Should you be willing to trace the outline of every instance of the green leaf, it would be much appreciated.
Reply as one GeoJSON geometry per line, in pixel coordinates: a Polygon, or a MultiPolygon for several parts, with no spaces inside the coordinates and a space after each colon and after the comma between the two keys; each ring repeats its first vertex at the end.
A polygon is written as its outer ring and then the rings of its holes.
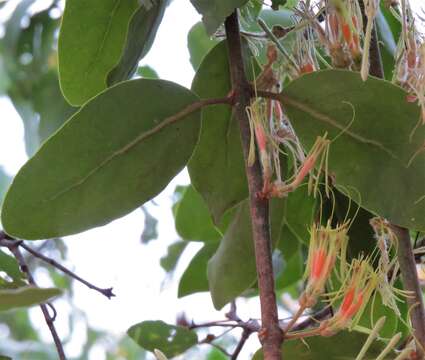
{"type": "Polygon", "coordinates": [[[137,69],[137,75],[141,77],[146,78],[159,79],[159,77],[155,69],[150,66],[146,65],[142,66],[137,69]]]}
{"type": "Polygon", "coordinates": [[[58,129],[62,126],[66,119],[76,112],[77,108],[71,107],[65,100],[60,90],[56,70],[51,70],[42,77],[34,86],[33,105],[34,111],[39,115],[38,134],[39,144],[37,147],[49,137],[58,129]]]}
{"type": "Polygon", "coordinates": [[[144,226],[143,231],[141,235],[141,243],[146,244],[155,239],[158,237],[158,233],[157,228],[158,220],[153,216],[150,213],[144,205],[141,209],[144,214],[144,226]]]}
{"type": "MultiPolygon", "coordinates": [[[[256,280],[256,271],[254,245],[253,241],[251,219],[248,200],[246,200],[239,205],[234,218],[220,243],[218,250],[209,261],[207,271],[210,291],[213,303],[216,309],[220,309],[253,285],[256,280]]],[[[284,203],[283,199],[274,199],[271,203],[270,208],[271,234],[274,244],[277,236],[280,232],[283,219],[284,203]]]]}
{"type": "Polygon", "coordinates": [[[140,7],[137,0],[122,1],[118,0],[92,0],[89,4],[83,0],[66,1],[64,14],[63,14],[58,47],[59,71],[61,88],[67,101],[73,105],[80,105],[99,93],[107,87],[107,75],[119,62],[125,48],[125,44],[129,23],[135,12],[140,7]]]}
{"type": "Polygon", "coordinates": [[[173,271],[176,267],[181,255],[186,247],[187,243],[188,242],[182,241],[177,241],[168,246],[167,253],[165,256],[161,257],[160,262],[161,267],[168,273],[173,271]]]}
{"type": "Polygon", "coordinates": [[[198,22],[192,26],[192,27],[189,31],[187,39],[187,44],[190,56],[190,61],[195,71],[198,69],[203,59],[208,52],[216,45],[218,41],[208,36],[206,32],[205,28],[201,22],[198,22]]]}
{"type": "Polygon", "coordinates": [[[0,205],[1,205],[5,194],[7,189],[11,182],[11,178],[4,170],[2,166],[0,166],[0,205]]]}
{"type": "Polygon", "coordinates": [[[202,20],[205,26],[207,32],[211,37],[215,32],[224,21],[235,9],[243,6],[249,0],[191,0],[191,2],[195,8],[202,16],[202,20]]]}
{"type": "MultiPolygon", "coordinates": [[[[282,359],[318,360],[347,360],[355,359],[367,339],[367,335],[356,332],[349,332],[345,331],[331,337],[322,337],[318,336],[304,339],[304,342],[300,340],[296,340],[286,341],[282,347],[282,359]]],[[[375,360],[383,349],[385,344],[376,340],[369,349],[363,360],[375,360]]],[[[258,350],[252,360],[263,360],[262,351],[258,350]]]]}
{"type": "Polygon", "coordinates": [[[381,55],[381,59],[383,64],[385,79],[392,80],[395,67],[395,62],[396,50],[397,46],[391,29],[389,24],[386,18],[380,9],[376,18],[377,30],[381,55]]]}
{"type": "Polygon", "coordinates": [[[209,260],[214,254],[217,250],[219,244],[216,241],[211,243],[206,243],[198,252],[192,259],[182,276],[179,283],[178,292],[178,296],[179,298],[195,293],[199,292],[208,291],[209,289],[207,274],[207,265],[209,260]]]}
{"type": "Polygon", "coordinates": [[[228,358],[221,351],[214,348],[208,354],[206,360],[227,360],[228,358]]]}
{"type": "Polygon", "coordinates": [[[248,201],[243,201],[239,206],[234,219],[227,230],[223,238],[217,251],[208,263],[207,271],[210,291],[214,307],[219,310],[255,283],[256,277],[256,271],[254,247],[251,226],[251,219],[248,201]]]}
{"type": "Polygon", "coordinates": [[[107,90],[86,104],[53,136],[44,144],[37,154],[24,165],[15,178],[5,200],[2,213],[2,222],[6,231],[11,235],[27,239],[47,238],[68,235],[105,224],[132,211],[157,195],[186,164],[197,142],[200,124],[200,111],[195,112],[167,126],[166,119],[198,99],[192,92],[176,84],[161,80],[139,79],[121,83],[107,90]]]}
{"type": "Polygon", "coordinates": [[[289,194],[286,200],[285,223],[293,235],[301,242],[308,245],[309,239],[309,230],[314,220],[314,216],[315,216],[317,199],[309,195],[307,186],[301,186],[293,192],[289,194]]]}
{"type": "Polygon", "coordinates": [[[380,337],[390,339],[397,332],[398,326],[398,318],[395,312],[390,308],[382,304],[382,299],[379,293],[377,293],[374,299],[368,303],[360,320],[358,324],[360,326],[364,326],[365,328],[372,329],[375,324],[377,320],[383,316],[387,317],[384,325],[380,331],[380,337]]]}
{"type": "Polygon", "coordinates": [[[350,191],[351,197],[372,213],[376,213],[395,224],[413,229],[425,230],[425,203],[424,199],[425,167],[425,151],[421,151],[425,142],[425,128],[420,126],[413,132],[420,118],[420,108],[415,104],[407,102],[404,90],[386,81],[370,77],[366,82],[362,81],[358,73],[341,70],[328,70],[303,76],[291,83],[280,96],[284,106],[302,143],[309,149],[318,136],[328,132],[330,139],[336,139],[330,144],[329,170],[335,176],[337,187],[350,191]],[[351,160],[347,162],[347,155],[351,160]],[[359,200],[357,192],[361,195],[359,200]]]}
{"type": "MultiPolygon", "coordinates": [[[[230,106],[224,105],[214,105],[203,110],[201,132],[199,142],[189,163],[188,168],[192,183],[195,188],[203,197],[213,217],[214,223],[219,223],[225,211],[247,198],[248,194],[242,149],[239,132],[239,124],[232,117],[232,110],[230,106]]],[[[215,46],[206,56],[197,72],[192,85],[192,90],[202,98],[225,97],[231,89],[231,84],[228,63],[226,42],[223,41],[215,46]]],[[[247,60],[246,69],[252,69],[252,56],[244,42],[244,55],[247,60]]]]}
{"type": "Polygon", "coordinates": [[[160,350],[168,357],[172,357],[181,354],[191,347],[197,344],[197,336],[195,332],[186,328],[178,326],[169,325],[161,321],[145,321],[132,326],[128,329],[127,333],[138,345],[147,350],[153,352],[155,348],[160,350]]]}
{"type": "Polygon", "coordinates": [[[159,26],[162,20],[166,8],[170,0],[158,0],[150,1],[142,1],[140,6],[131,18],[128,29],[125,48],[124,49],[120,61],[108,75],[107,80],[109,86],[124,80],[129,79],[136,70],[139,62],[149,51],[153,43],[159,26]]]}
{"type": "Polygon", "coordinates": [[[205,203],[200,194],[190,185],[185,191],[182,199],[179,203],[176,209],[175,224],[178,235],[184,240],[197,241],[216,241],[221,238],[221,234],[213,223],[211,216],[205,203]]]}
{"type": "Polygon", "coordinates": [[[288,0],[271,0],[272,4],[271,6],[273,10],[278,10],[280,5],[281,6],[287,5],[286,4],[288,0]]]}
{"type": "Polygon", "coordinates": [[[4,251],[0,250],[0,271],[2,271],[6,273],[10,278],[16,282],[18,282],[24,279],[25,277],[23,273],[21,272],[18,264],[15,258],[5,253],[4,251]]]}
{"type": "Polygon", "coordinates": [[[346,196],[336,189],[334,190],[335,200],[335,205],[329,203],[329,207],[334,207],[335,216],[334,220],[340,224],[344,223],[348,218],[352,221],[348,232],[349,240],[347,250],[347,255],[349,261],[362,255],[367,256],[372,255],[376,250],[376,242],[373,229],[370,225],[370,219],[374,217],[370,212],[354,203],[346,196]]]}
{"type": "Polygon", "coordinates": [[[61,290],[54,288],[39,288],[29,286],[16,289],[0,289],[0,311],[4,311],[15,308],[22,307],[27,307],[45,302],[49,300],[54,297],[58,296],[62,293],[61,290]]]}

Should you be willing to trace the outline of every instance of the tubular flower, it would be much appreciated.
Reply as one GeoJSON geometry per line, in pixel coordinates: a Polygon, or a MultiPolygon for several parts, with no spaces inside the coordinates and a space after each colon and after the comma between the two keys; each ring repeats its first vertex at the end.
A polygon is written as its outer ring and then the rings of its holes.
{"type": "Polygon", "coordinates": [[[343,295],[341,304],[338,310],[333,317],[322,324],[320,332],[322,336],[330,336],[343,329],[355,325],[362,314],[365,307],[378,284],[378,276],[369,263],[368,259],[355,259],[352,263],[344,286],[342,291],[343,295]]]}
{"type": "MultiPolygon", "coordinates": [[[[295,190],[303,181],[310,174],[309,189],[309,193],[312,192],[316,194],[319,181],[320,172],[323,168],[327,173],[327,161],[329,150],[330,140],[326,139],[327,135],[326,133],[323,137],[317,137],[316,141],[297,172],[294,176],[292,181],[288,183],[278,182],[274,184],[272,191],[272,195],[279,197],[282,197],[295,190]],[[313,176],[312,172],[317,165],[318,167],[318,174],[313,176]]],[[[325,190],[328,191],[328,187],[326,182],[325,190]]],[[[325,181],[327,182],[327,176],[325,176],[325,181]]]]}
{"type": "Polygon", "coordinates": [[[340,256],[341,263],[345,262],[345,255],[348,239],[347,233],[348,229],[348,222],[331,229],[330,222],[326,226],[318,225],[313,225],[310,231],[310,243],[306,271],[304,276],[308,279],[306,288],[300,299],[300,305],[306,307],[311,307],[317,302],[317,298],[324,292],[326,283],[334,267],[337,257],[340,256]]]}

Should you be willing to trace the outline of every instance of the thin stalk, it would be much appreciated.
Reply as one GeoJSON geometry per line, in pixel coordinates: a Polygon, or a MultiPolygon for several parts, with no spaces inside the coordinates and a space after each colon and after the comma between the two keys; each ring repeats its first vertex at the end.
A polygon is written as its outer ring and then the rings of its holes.
{"type": "Polygon", "coordinates": [[[392,227],[398,239],[398,250],[397,255],[401,273],[404,289],[411,293],[406,298],[406,300],[410,310],[410,316],[411,322],[414,332],[414,337],[416,341],[416,347],[420,359],[424,358],[425,340],[425,314],[424,303],[417,272],[416,264],[410,237],[409,232],[407,229],[393,225],[392,227]]]}
{"type": "Polygon", "coordinates": [[[233,108],[235,117],[239,123],[241,139],[245,161],[247,179],[250,197],[250,207],[256,262],[258,284],[260,296],[262,327],[259,333],[259,337],[263,347],[264,360],[281,360],[281,344],[283,340],[283,334],[279,324],[274,284],[269,216],[269,201],[256,195],[262,191],[263,182],[260,162],[257,156],[252,166],[248,166],[248,159],[251,135],[249,121],[246,109],[250,104],[252,93],[252,88],[246,77],[242,52],[239,25],[237,12],[235,11],[225,20],[225,29],[227,38],[229,62],[234,98],[234,104],[233,108]]]}

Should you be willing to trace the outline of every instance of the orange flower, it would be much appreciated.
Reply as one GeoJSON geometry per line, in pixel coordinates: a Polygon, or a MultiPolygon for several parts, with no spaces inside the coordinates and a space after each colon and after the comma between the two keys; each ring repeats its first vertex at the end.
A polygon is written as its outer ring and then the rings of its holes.
{"type": "Polygon", "coordinates": [[[348,222],[333,229],[328,221],[327,227],[314,225],[310,231],[310,244],[305,277],[309,279],[306,288],[300,299],[300,305],[306,307],[311,307],[316,303],[317,299],[324,291],[326,282],[329,278],[338,256],[340,256],[341,262],[345,262],[345,253],[348,240],[347,232],[348,230],[348,222]]]}
{"type": "Polygon", "coordinates": [[[370,264],[368,259],[355,259],[352,263],[345,285],[342,290],[343,295],[341,304],[335,315],[330,319],[322,324],[320,333],[324,336],[330,336],[343,329],[353,325],[358,321],[362,314],[364,309],[373,293],[377,287],[379,282],[378,274],[374,270],[370,264]]]}

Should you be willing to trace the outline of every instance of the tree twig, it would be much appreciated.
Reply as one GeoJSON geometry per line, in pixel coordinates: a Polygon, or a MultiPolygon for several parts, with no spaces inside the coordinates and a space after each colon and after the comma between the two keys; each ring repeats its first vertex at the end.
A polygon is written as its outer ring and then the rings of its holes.
{"type": "Polygon", "coordinates": [[[425,312],[423,299],[418,278],[416,264],[409,233],[407,229],[393,225],[391,226],[398,239],[398,250],[397,254],[400,267],[403,285],[405,290],[409,291],[412,294],[406,297],[406,298],[410,311],[410,316],[418,351],[420,355],[420,359],[424,358],[425,342],[425,312]]]}
{"type": "Polygon", "coordinates": [[[248,339],[252,333],[248,328],[245,328],[242,333],[242,335],[233,353],[232,354],[230,359],[232,360],[236,360],[245,344],[248,339]]]}
{"type": "Polygon", "coordinates": [[[261,167],[257,157],[253,166],[248,166],[247,162],[251,137],[249,121],[245,108],[251,104],[252,88],[246,77],[242,54],[238,18],[236,10],[225,21],[225,28],[227,39],[230,69],[234,99],[234,113],[239,123],[246,168],[247,179],[250,196],[250,206],[256,262],[258,285],[260,295],[262,326],[259,337],[263,347],[264,360],[281,360],[281,344],[283,340],[283,333],[279,326],[273,274],[269,216],[269,201],[256,195],[261,191],[263,185],[261,167]]]}
{"type": "MultiPolygon", "coordinates": [[[[59,358],[61,360],[66,360],[66,358],[63,347],[62,343],[59,337],[53,322],[53,318],[51,317],[49,313],[47,304],[40,304],[41,309],[47,325],[49,329],[55,344],[59,358]]],[[[21,252],[20,253],[19,245],[17,241],[12,241],[8,247],[16,259],[21,269],[26,275],[29,283],[34,286],[37,286],[35,281],[29,269],[21,252]]],[[[9,241],[11,240],[0,239],[3,241],[9,241]]]]}
{"type": "Polygon", "coordinates": [[[100,293],[109,299],[112,297],[117,296],[112,292],[112,288],[100,288],[92,284],[86,280],[80,277],[73,272],[62,265],[56,261],[46,256],[26,245],[23,241],[19,241],[18,245],[27,251],[35,257],[36,257],[58,269],[70,277],[80,282],[85,285],[89,288],[94,290],[100,293]]]}

